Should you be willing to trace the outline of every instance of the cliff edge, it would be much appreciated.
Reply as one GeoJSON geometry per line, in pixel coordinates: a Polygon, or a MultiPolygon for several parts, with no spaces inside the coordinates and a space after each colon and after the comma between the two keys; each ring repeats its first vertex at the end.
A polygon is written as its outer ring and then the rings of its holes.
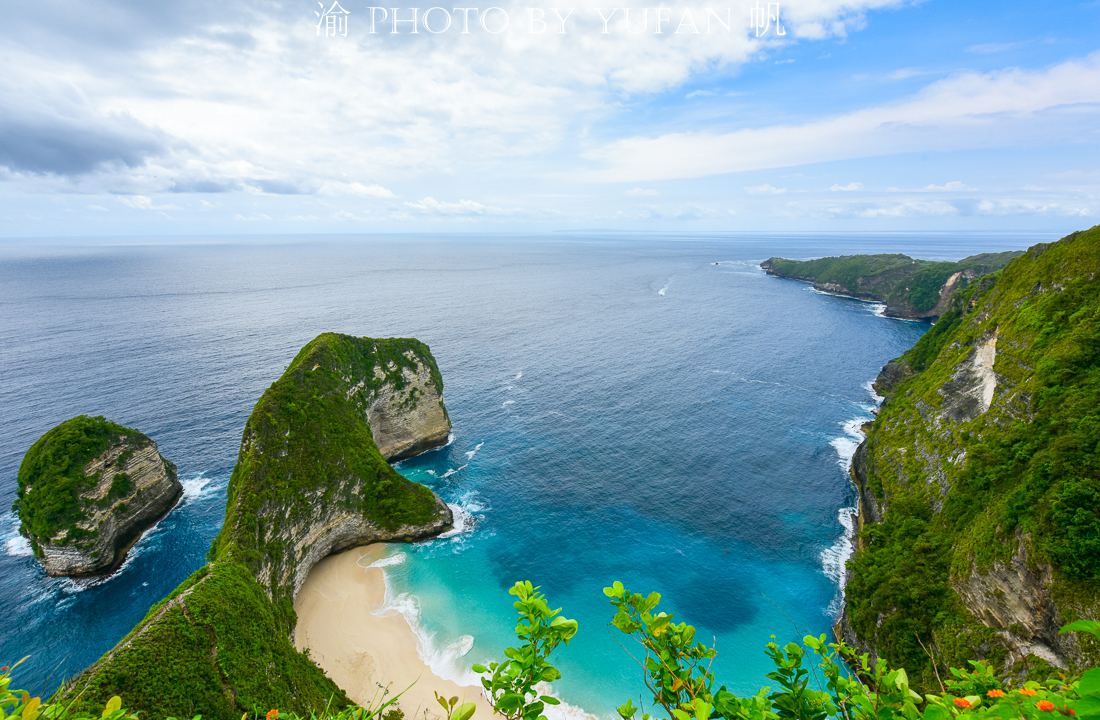
{"type": "Polygon", "coordinates": [[[127,706],[153,717],[202,717],[233,720],[256,708],[278,708],[306,715],[349,705],[347,697],[307,656],[294,650],[291,639],[296,623],[292,600],[313,564],[332,552],[377,541],[410,541],[432,537],[452,527],[451,509],[431,490],[405,479],[390,466],[375,437],[382,438],[391,459],[445,443],[451,427],[442,399],[442,379],[427,346],[413,339],[372,339],[325,333],[302,349],[281,377],[264,392],[245,426],[237,463],[230,481],[225,522],[209,553],[209,561],[147,615],[115,648],[59,691],[58,700],[74,703],[74,709],[100,707],[115,694],[123,696],[127,706]]]}
{"type": "Polygon", "coordinates": [[[1057,634],[1063,623],[1100,616],[1100,393],[1100,226],[1034,247],[999,271],[953,293],[939,320],[911,350],[882,369],[875,386],[887,398],[854,458],[852,473],[861,495],[857,551],[850,562],[845,609],[836,634],[863,651],[907,669],[915,684],[938,689],[935,671],[983,658],[1017,677],[1039,676],[1055,668],[1076,670],[1100,662],[1100,648],[1092,639],[1057,634]]]}
{"type": "Polygon", "coordinates": [[[175,467],[159,453],[156,443],[140,432],[111,422],[102,417],[79,416],[66,421],[44,434],[28,451],[18,472],[18,493],[12,509],[21,517],[20,532],[29,539],[32,549],[48,575],[80,577],[107,573],[117,568],[142,534],[175,506],[183,492],[175,467]]]}

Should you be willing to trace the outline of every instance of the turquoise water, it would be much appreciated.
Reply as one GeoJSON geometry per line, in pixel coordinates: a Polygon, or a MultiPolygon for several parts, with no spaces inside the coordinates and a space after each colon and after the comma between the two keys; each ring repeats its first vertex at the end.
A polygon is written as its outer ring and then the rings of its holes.
{"type": "Polygon", "coordinates": [[[606,627],[612,614],[601,589],[618,579],[637,591],[662,593],[663,606],[717,644],[716,676],[736,692],[753,692],[766,680],[765,643],[827,632],[836,609],[846,540],[843,521],[856,496],[844,469],[875,402],[868,385],[883,363],[910,347],[927,326],[879,317],[871,304],[816,293],[806,284],[766,277],[756,265],[769,256],[809,257],[840,253],[897,251],[937,259],[1015,248],[1052,238],[916,236],[507,237],[367,237],[0,243],[0,301],[4,341],[0,350],[0,503],[11,506],[21,454],[46,430],[76,413],[99,414],[146,431],[177,466],[187,489],[183,503],[140,542],[121,571],[94,586],[44,577],[9,515],[0,537],[0,646],[6,659],[32,654],[15,683],[47,691],[109,649],[162,597],[200,565],[224,514],[226,486],[245,421],[259,395],[305,343],[321,332],[417,337],[429,343],[443,373],[454,434],[451,444],[400,464],[401,473],[431,486],[458,509],[463,525],[450,537],[390,550],[389,600],[419,627],[424,655],[439,673],[461,679],[471,663],[497,658],[512,640],[511,584],[530,579],[582,627],[575,640],[554,657],[564,676],[555,692],[570,705],[602,717],[643,692],[640,671],[606,627]]]}

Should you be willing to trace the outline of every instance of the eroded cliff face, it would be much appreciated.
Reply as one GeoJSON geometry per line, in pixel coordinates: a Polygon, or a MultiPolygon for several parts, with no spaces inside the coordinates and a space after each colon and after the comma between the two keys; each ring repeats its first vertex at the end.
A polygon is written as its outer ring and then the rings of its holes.
{"type": "Polygon", "coordinates": [[[67,543],[67,529],[45,542],[39,542],[43,555],[41,562],[47,574],[53,576],[83,576],[99,574],[115,568],[123,561],[127,552],[142,534],[173,508],[182,495],[183,489],[177,478],[175,467],[161,455],[155,442],[145,436],[121,438],[84,467],[87,478],[99,478],[93,488],[81,494],[87,517],[75,525],[91,535],[90,539],[67,543]],[[128,477],[129,491],[120,494],[110,492],[120,474],[128,477]]]}
{"type": "MultiPolygon", "coordinates": [[[[451,425],[429,366],[410,349],[403,354],[415,366],[399,368],[401,382],[384,382],[369,393],[364,400],[367,404],[366,416],[375,442],[384,458],[392,463],[446,443],[449,436],[451,425]]],[[[398,368],[392,365],[386,369],[375,367],[375,378],[381,381],[385,380],[387,371],[391,373],[398,368]]]]}
{"type": "Polygon", "coordinates": [[[1100,526],[1100,517],[1089,493],[1100,489],[1092,418],[1100,400],[1100,387],[1090,369],[1098,363],[1100,229],[1096,228],[1051,245],[1037,246],[1008,266],[1000,277],[984,277],[952,296],[941,319],[912,350],[883,368],[874,387],[887,398],[853,460],[852,476],[860,492],[860,534],[850,567],[846,606],[835,633],[860,651],[904,667],[932,687],[932,662],[959,666],[972,659],[990,659],[1001,671],[1022,676],[1040,667],[1080,669],[1100,660],[1097,649],[1057,631],[1068,621],[1100,618],[1100,581],[1088,539],[1100,526]]]}

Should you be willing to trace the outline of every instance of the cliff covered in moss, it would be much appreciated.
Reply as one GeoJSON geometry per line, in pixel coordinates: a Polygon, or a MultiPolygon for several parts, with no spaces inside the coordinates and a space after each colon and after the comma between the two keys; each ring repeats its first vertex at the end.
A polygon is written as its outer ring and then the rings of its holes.
{"type": "Polygon", "coordinates": [[[451,509],[429,489],[405,479],[391,467],[375,442],[376,434],[388,437],[391,456],[446,443],[450,425],[442,399],[442,379],[427,346],[413,339],[378,340],[325,333],[302,349],[284,373],[261,397],[247,423],[231,480],[225,522],[204,566],[152,610],[140,624],[110,652],[59,691],[58,699],[82,707],[102,706],[112,695],[123,695],[128,706],[154,717],[203,717],[234,720],[257,707],[290,710],[303,714],[347,706],[348,698],[311,660],[295,650],[290,639],[296,623],[292,600],[312,565],[332,552],[376,541],[410,541],[434,536],[452,526],[451,509]]]}
{"type": "Polygon", "coordinates": [[[819,290],[861,299],[885,303],[884,315],[915,320],[935,320],[945,312],[952,294],[981,276],[999,270],[1023,252],[1011,251],[1002,253],[973,255],[957,262],[937,262],[914,259],[902,254],[888,254],[829,257],[806,261],[799,261],[773,257],[760,265],[770,275],[810,282],[819,290]]]}
{"type": "Polygon", "coordinates": [[[1057,631],[1070,620],[1100,618],[1100,253],[1100,226],[1032,248],[999,271],[954,292],[938,322],[912,349],[882,370],[875,387],[888,396],[854,459],[853,473],[861,494],[857,552],[849,564],[845,611],[837,630],[846,640],[909,670],[909,676],[925,688],[938,687],[935,670],[984,658],[1016,676],[1040,673],[1053,667],[1077,669],[1100,661],[1100,646],[1057,631]]]}
{"type": "Polygon", "coordinates": [[[28,538],[35,555],[50,576],[86,576],[109,572],[120,565],[129,549],[148,528],[175,506],[183,492],[174,465],[160,454],[155,442],[140,432],[97,417],[81,416],[66,421],[47,432],[27,451],[18,474],[18,493],[12,509],[20,516],[22,534],[28,538]]]}

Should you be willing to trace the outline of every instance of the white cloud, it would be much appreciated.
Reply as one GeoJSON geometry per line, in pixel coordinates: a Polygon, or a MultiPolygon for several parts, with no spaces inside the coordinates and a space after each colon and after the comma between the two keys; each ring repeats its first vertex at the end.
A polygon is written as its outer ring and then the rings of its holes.
{"type": "Polygon", "coordinates": [[[786,193],[788,189],[784,188],[778,188],[766,183],[758,186],[746,186],[745,189],[750,195],[770,195],[786,193]]]}
{"type": "Polygon", "coordinates": [[[864,189],[862,182],[853,182],[845,186],[841,186],[837,183],[830,187],[830,191],[837,192],[859,191],[864,189]]]}
{"type": "Polygon", "coordinates": [[[396,198],[395,194],[388,189],[377,184],[365,185],[358,182],[343,182],[330,180],[323,183],[317,191],[319,195],[340,196],[352,195],[367,198],[396,198]]]}
{"type": "Polygon", "coordinates": [[[684,97],[687,99],[691,99],[696,97],[705,96],[713,96],[717,94],[713,91],[705,90],[697,90],[689,93],[684,97]]]}
{"type": "Polygon", "coordinates": [[[968,191],[976,189],[966,185],[960,181],[952,181],[946,183],[942,186],[938,186],[934,184],[929,184],[922,189],[925,191],[968,191]]]}
{"type": "Polygon", "coordinates": [[[1068,207],[1060,203],[1046,203],[1032,200],[1009,198],[994,200],[984,200],[978,203],[977,210],[982,215],[1051,215],[1085,217],[1094,216],[1097,211],[1085,206],[1076,206],[1068,207]]]}
{"type": "Polygon", "coordinates": [[[133,209],[150,210],[181,210],[181,208],[172,204],[160,205],[155,205],[150,197],[139,195],[135,195],[130,197],[121,197],[117,198],[119,202],[133,209]]]}
{"type": "Polygon", "coordinates": [[[1100,102],[1100,51],[1083,59],[1063,63],[1047,70],[1033,71],[1014,69],[988,73],[967,72],[933,83],[903,102],[869,108],[800,125],[767,127],[729,132],[678,132],[655,137],[634,137],[618,140],[587,152],[585,156],[605,167],[582,176],[595,181],[648,181],[705,176],[905,152],[995,146],[1031,141],[1041,129],[1050,130],[1038,115],[1073,106],[1077,114],[1060,125],[1066,141],[1073,141],[1095,125],[1100,102]]]}
{"type": "Polygon", "coordinates": [[[934,216],[946,216],[959,215],[959,210],[954,206],[944,201],[918,201],[914,200],[896,203],[888,203],[868,205],[864,204],[856,205],[833,206],[828,209],[829,214],[836,217],[880,218],[892,218],[934,216]]]}
{"type": "Polygon", "coordinates": [[[625,194],[628,196],[637,197],[658,196],[659,192],[655,189],[632,188],[634,189],[627,190],[625,194]]]}
{"type": "Polygon", "coordinates": [[[520,212],[516,209],[508,210],[497,207],[484,205],[474,201],[461,199],[456,203],[438,201],[431,197],[427,197],[416,203],[406,201],[404,205],[421,213],[440,216],[468,216],[491,215],[506,215],[520,212]]]}

